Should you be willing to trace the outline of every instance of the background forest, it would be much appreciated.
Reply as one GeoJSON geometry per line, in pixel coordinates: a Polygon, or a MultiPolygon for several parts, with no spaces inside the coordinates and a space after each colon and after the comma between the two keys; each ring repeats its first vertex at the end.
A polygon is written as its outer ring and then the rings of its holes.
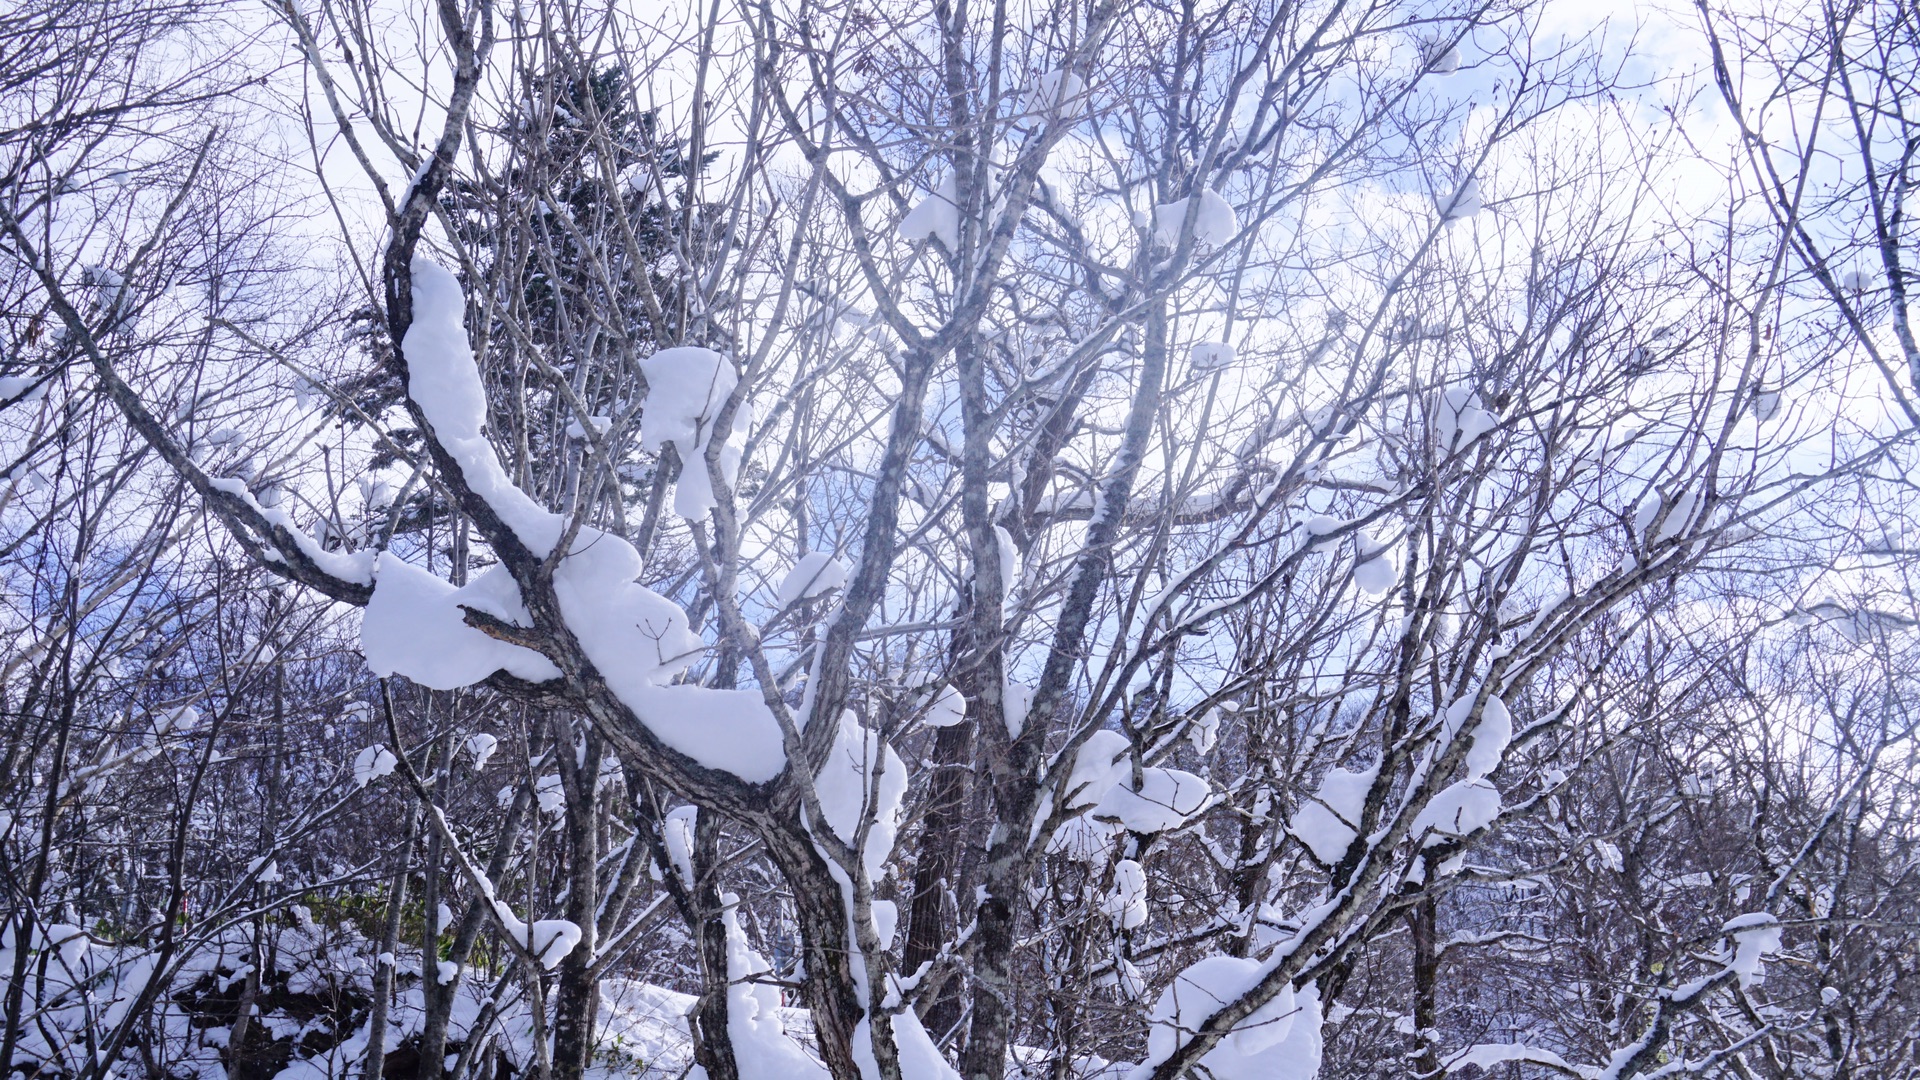
{"type": "Polygon", "coordinates": [[[1910,0],[1599,4],[1562,0],[738,0],[666,4],[574,0],[18,0],[0,14],[0,1069],[5,1080],[625,1080],[1656,1078],[1911,1080],[1920,1076],[1920,598],[1920,351],[1910,319],[1920,148],[1920,13],[1910,0]]]}

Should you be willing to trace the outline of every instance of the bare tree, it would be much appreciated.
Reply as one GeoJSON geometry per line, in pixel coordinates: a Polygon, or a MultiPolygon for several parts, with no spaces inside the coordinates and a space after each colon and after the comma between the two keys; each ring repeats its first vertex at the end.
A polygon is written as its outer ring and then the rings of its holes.
{"type": "MultiPolygon", "coordinates": [[[[58,378],[140,477],[160,471],[226,530],[193,542],[304,587],[268,610],[291,637],[296,613],[356,607],[366,675],[338,679],[368,737],[342,784],[385,833],[348,878],[378,875],[369,986],[353,1071],[487,1077],[509,1042],[535,1076],[583,1076],[594,1058],[606,982],[640,940],[671,942],[695,1064],[708,1075],[995,1079],[1039,1065],[1060,1078],[1119,1059],[1138,1077],[1314,1076],[1333,1054],[1361,1069],[1713,1073],[1895,1075],[1913,1051],[1899,980],[1862,965],[1911,904],[1911,835],[1888,816],[1905,801],[1909,533],[1892,517],[1914,425],[1871,281],[1836,278],[1851,243],[1878,251],[1902,342],[1905,144],[1897,133],[1907,22],[1851,10],[1734,26],[1709,63],[1746,157],[1723,169],[1680,117],[1634,114],[1607,42],[1548,34],[1541,4],[707,5],[677,22],[598,5],[443,0],[415,27],[365,3],[282,4],[248,47],[297,58],[273,102],[305,130],[304,162],[221,131],[139,133],[127,106],[172,119],[196,95],[250,102],[218,65],[154,80],[138,39],[107,69],[84,43],[24,76],[68,127],[19,126],[1,208],[22,402],[58,378]],[[1814,41],[1774,70],[1790,120],[1842,103],[1865,186],[1808,202],[1831,124],[1809,126],[1788,178],[1731,58],[1756,54],[1786,26],[1814,41]],[[158,142],[139,191],[66,207],[63,183],[158,142]],[[1518,1024],[1520,987],[1543,971],[1569,990],[1536,1024],[1518,1024]],[[1871,415],[1849,402],[1863,364],[1891,388],[1895,408],[1871,415]],[[499,746],[509,784],[489,807],[476,775],[499,746]],[[806,1006],[811,1044],[790,1037],[781,992],[806,1006]],[[278,202],[245,181],[285,175],[302,190],[278,202]],[[1786,950],[1819,979],[1762,974],[1786,950]],[[417,977],[419,1027],[399,991],[417,977]]],[[[27,463],[57,436],[50,395],[16,436],[27,463]]],[[[256,959],[237,1008],[241,1048],[270,978],[256,959]]],[[[47,945],[15,947],[7,1036],[23,1026],[23,965],[47,945]]],[[[349,805],[331,796],[287,819],[316,836],[349,805]]],[[[79,638],[78,592],[32,666],[79,638]]],[[[48,15],[21,32],[60,42],[75,31],[48,15]]],[[[171,504],[144,557],[176,548],[171,504]]],[[[61,489],[119,509],[112,483],[61,489]]]]}

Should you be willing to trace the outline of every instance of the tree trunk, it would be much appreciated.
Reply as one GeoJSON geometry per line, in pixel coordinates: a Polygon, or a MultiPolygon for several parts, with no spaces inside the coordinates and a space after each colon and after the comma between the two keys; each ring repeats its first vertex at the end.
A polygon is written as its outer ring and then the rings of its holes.
{"type": "Polygon", "coordinates": [[[691,862],[694,878],[687,888],[690,916],[697,938],[702,990],[693,1017],[696,1061],[706,1069],[709,1080],[738,1080],[739,1073],[730,1031],[728,943],[717,879],[718,845],[720,818],[709,811],[696,815],[691,862]]]}
{"type": "MultiPolygon", "coordinates": [[[[974,724],[969,721],[939,729],[935,736],[927,807],[912,886],[908,933],[902,956],[902,972],[909,977],[934,958],[956,932],[948,920],[947,893],[960,894],[958,875],[963,841],[974,724]]],[[[960,1019],[960,990],[957,981],[948,981],[925,1003],[922,1021],[936,1040],[954,1027],[960,1019]]]]}
{"type": "Polygon", "coordinates": [[[407,887],[408,869],[414,845],[416,816],[410,804],[405,819],[405,831],[399,855],[398,866],[392,877],[380,945],[381,953],[375,961],[367,1046],[362,1072],[363,1080],[382,1080],[385,1061],[385,1039],[397,960],[394,956],[398,948],[401,916],[407,887]]]}
{"type": "Polygon", "coordinates": [[[858,1080],[863,1075],[853,1050],[855,1032],[865,1013],[856,993],[850,964],[857,962],[855,945],[849,939],[850,922],[840,887],[810,839],[795,828],[782,829],[765,822],[761,828],[769,853],[792,886],[806,972],[805,996],[815,1027],[818,1049],[834,1080],[858,1080]]]}
{"type": "MultiPolygon", "coordinates": [[[[570,753],[571,739],[560,737],[557,757],[565,790],[566,857],[569,870],[569,889],[565,917],[581,929],[580,941],[558,966],[554,1013],[554,1076],[559,1080],[579,1080],[591,1061],[598,1001],[598,976],[592,964],[597,945],[598,870],[599,854],[596,788],[604,745],[598,734],[589,730],[583,733],[585,752],[577,762],[570,753]]],[[[556,736],[570,735],[573,726],[564,720],[555,720],[556,736]]]]}
{"type": "Polygon", "coordinates": [[[1437,926],[1437,905],[1432,895],[1425,895],[1408,916],[1413,945],[1414,1023],[1414,1046],[1410,1055],[1416,1076],[1433,1077],[1440,1075],[1440,1065],[1434,1044],[1429,1035],[1437,1026],[1437,982],[1439,958],[1436,938],[1437,926]]]}
{"type": "MultiPolygon", "coordinates": [[[[423,1061],[444,1062],[454,1001],[461,977],[458,972],[488,924],[488,909],[476,898],[468,907],[460,920],[449,948],[447,961],[457,966],[455,977],[443,985],[438,982],[438,966],[434,967],[436,977],[429,985],[425,998],[427,1005],[420,1042],[423,1061]]],[[[529,810],[531,795],[525,784],[519,786],[495,842],[495,850],[486,869],[489,878],[496,880],[501,877],[518,842],[522,825],[529,810]]],[[[430,863],[427,870],[430,875],[439,873],[439,865],[430,863]]],[[[428,1076],[439,1076],[429,1068],[428,1076]]]]}

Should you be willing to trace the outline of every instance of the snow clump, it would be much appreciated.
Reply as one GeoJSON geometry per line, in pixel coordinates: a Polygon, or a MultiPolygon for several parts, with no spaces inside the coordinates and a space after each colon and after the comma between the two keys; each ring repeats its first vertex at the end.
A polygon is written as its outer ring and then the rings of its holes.
{"type": "Polygon", "coordinates": [[[1333,866],[1344,855],[1356,835],[1367,795],[1377,776],[1378,764],[1366,770],[1331,769],[1326,775],[1317,793],[1300,806],[1289,824],[1289,832],[1302,842],[1322,864],[1333,866]]]}
{"type": "Polygon", "coordinates": [[[539,682],[559,677],[559,669],[545,657],[526,647],[504,642],[465,622],[465,607],[516,626],[530,622],[516,586],[505,568],[497,564],[459,588],[385,550],[376,560],[376,587],[362,617],[361,647],[370,671],[384,679],[400,673],[416,683],[439,691],[477,684],[500,669],[526,681],[539,682]]]}
{"type": "Polygon", "coordinates": [[[1140,863],[1131,859],[1123,859],[1115,865],[1113,887],[1103,904],[1103,911],[1125,930],[1132,930],[1144,924],[1148,916],[1146,874],[1140,863]]]}
{"type": "Polygon", "coordinates": [[[861,724],[850,710],[842,714],[835,742],[814,781],[819,804],[827,826],[843,841],[853,845],[862,822],[871,820],[861,856],[863,867],[870,881],[879,881],[894,845],[907,786],[905,764],[879,734],[861,724]]]}
{"type": "Polygon", "coordinates": [[[1337,516],[1326,514],[1317,514],[1308,519],[1304,524],[1304,528],[1309,537],[1316,541],[1313,546],[1314,552],[1324,552],[1332,549],[1338,541],[1324,540],[1345,528],[1349,522],[1337,516]]]}
{"type": "Polygon", "coordinates": [[[1438,446],[1443,454],[1464,450],[1480,438],[1496,429],[1499,424],[1499,415],[1485,408],[1477,392],[1471,388],[1457,387],[1443,391],[1434,413],[1433,426],[1438,446]]]}
{"type": "Polygon", "coordinates": [[[1199,371],[1212,372],[1231,366],[1237,361],[1237,351],[1234,346],[1228,343],[1215,341],[1205,341],[1194,344],[1191,351],[1191,358],[1194,368],[1199,371]]]}
{"type": "MultiPolygon", "coordinates": [[[[672,682],[704,648],[679,605],[638,583],[643,562],[631,543],[601,530],[583,526],[551,575],[559,615],[610,692],[668,747],[708,768],[725,770],[752,784],[771,780],[787,767],[781,730],[759,691],[712,688],[672,682]]],[[[442,689],[472,684],[500,670],[534,682],[560,674],[547,658],[465,626],[464,606],[513,624],[526,625],[525,604],[506,570],[488,571],[460,589],[383,552],[373,596],[362,617],[361,644],[371,669],[442,689]]],[[[409,391],[439,442],[461,470],[470,489],[488,504],[534,558],[549,559],[565,533],[565,521],[512,484],[484,433],[485,396],[463,325],[465,302],[454,275],[426,259],[413,262],[415,320],[404,341],[409,391]]],[[[738,384],[731,362],[709,349],[684,347],[662,350],[640,363],[650,385],[640,433],[644,447],[657,451],[672,443],[691,467],[684,469],[674,505],[683,516],[698,516],[715,505],[704,457],[713,437],[710,424],[738,384]]],[[[723,475],[730,483],[740,451],[728,446],[717,457],[723,475]]],[[[743,434],[751,414],[743,402],[735,411],[733,432],[743,434]]]]}
{"type": "Polygon", "coordinates": [[[1035,688],[1009,680],[1004,684],[1002,700],[1003,719],[1011,737],[1018,738],[1023,729],[1032,704],[1035,688]]]}
{"type": "Polygon", "coordinates": [[[1682,536],[1693,528],[1699,515],[1701,500],[1697,492],[1688,490],[1670,498],[1656,490],[1645,496],[1634,509],[1634,534],[1649,546],[1682,536]]]}
{"type": "Polygon", "coordinates": [[[536,921],[530,924],[519,920],[509,905],[496,899],[493,903],[494,911],[511,939],[523,947],[547,970],[553,970],[580,942],[582,935],[581,927],[570,921],[561,919],[536,921]]]}
{"type": "MultiPolygon", "coordinates": [[[[596,435],[605,436],[610,430],[613,423],[610,417],[597,415],[589,417],[588,421],[596,435]]],[[[576,418],[568,424],[566,431],[568,438],[575,440],[585,440],[587,436],[587,428],[576,418]]]]}
{"type": "Polygon", "coordinates": [[[801,557],[779,585],[776,597],[777,603],[783,608],[802,600],[820,596],[834,589],[844,587],[848,578],[848,567],[830,552],[816,551],[801,557]]]}
{"type": "Polygon", "coordinates": [[[1367,596],[1380,597],[1388,593],[1398,582],[1399,569],[1390,545],[1364,533],[1358,533],[1355,538],[1358,556],[1353,573],[1355,583],[1367,596]]]}
{"type": "Polygon", "coordinates": [[[1191,720],[1186,732],[1186,737],[1197,753],[1203,755],[1209,754],[1217,742],[1223,720],[1222,715],[1223,711],[1232,711],[1224,704],[1208,708],[1198,717],[1191,720]]]}
{"type": "MultiPolygon", "coordinates": [[[[1480,712],[1479,721],[1472,728],[1473,742],[1466,757],[1466,769],[1469,780],[1482,780],[1497,768],[1512,740],[1513,730],[1511,713],[1499,697],[1489,694],[1480,712]]],[[[1443,738],[1447,743],[1460,736],[1472,715],[1477,696],[1477,692],[1465,694],[1450,705],[1443,716],[1443,738]]]]}
{"type": "Polygon", "coordinates": [[[826,1073],[785,1030],[779,989],[764,980],[772,975],[772,966],[750,946],[737,918],[740,897],[728,892],[722,896],[727,949],[728,1003],[728,1031],[742,1078],[792,1078],[796,1080],[825,1080],[826,1073]]]}
{"type": "Polygon", "coordinates": [[[1063,791],[1068,809],[1098,804],[1112,788],[1131,772],[1131,741],[1119,731],[1103,729],[1090,734],[1077,752],[1063,791]]]}
{"type": "Polygon", "coordinates": [[[932,700],[922,721],[925,726],[937,728],[957,725],[966,719],[967,700],[951,685],[943,684],[932,700]]]}
{"type": "Polygon", "coordinates": [[[1742,987],[1750,986],[1762,977],[1764,956],[1778,953],[1781,949],[1783,929],[1779,920],[1770,913],[1756,912],[1739,916],[1725,923],[1721,929],[1730,939],[1728,966],[1736,972],[1742,987]]]}
{"type": "Polygon", "coordinates": [[[1103,863],[1113,842],[1123,831],[1120,826],[1109,822],[1097,821],[1084,816],[1071,819],[1061,825],[1048,843],[1047,852],[1084,865],[1103,863]]]}
{"type": "Polygon", "coordinates": [[[900,236],[909,242],[937,239],[950,253],[959,249],[960,224],[959,199],[956,179],[950,175],[938,185],[932,193],[919,201],[899,223],[898,230],[900,236]]]}
{"type": "MultiPolygon", "coordinates": [[[[701,519],[718,504],[704,458],[714,434],[713,421],[737,386],[738,378],[731,362],[718,352],[695,345],[662,349],[638,364],[649,383],[642,418],[641,443],[644,450],[659,452],[671,443],[681,459],[681,473],[676,485],[675,508],[680,517],[701,519]]],[[[730,434],[737,437],[730,445],[723,445],[719,458],[722,476],[729,485],[735,482],[741,455],[739,440],[744,438],[752,420],[752,409],[743,402],[734,414],[730,434]]]]}
{"type": "Polygon", "coordinates": [[[356,788],[363,788],[373,781],[389,775],[394,772],[397,765],[397,758],[387,747],[379,745],[373,745],[365,748],[357,754],[353,764],[354,783],[356,788]]]}
{"type": "Polygon", "coordinates": [[[1462,58],[1459,48],[1449,40],[1450,35],[1441,32],[1422,37],[1418,42],[1421,64],[1429,74],[1445,76],[1458,72],[1462,58]]]}
{"type": "Polygon", "coordinates": [[[1465,836],[1488,826],[1498,817],[1502,807],[1499,791],[1483,778],[1459,781],[1437,794],[1417,817],[1412,828],[1414,835],[1428,834],[1427,847],[1450,839],[1465,836]]]}
{"type": "Polygon", "coordinates": [[[488,762],[497,749],[498,741],[494,736],[484,733],[476,733],[465,740],[464,747],[471,759],[472,768],[476,772],[484,771],[488,762]]]}
{"type": "Polygon", "coordinates": [[[1460,182],[1457,187],[1443,193],[1435,193],[1435,204],[1444,221],[1451,223],[1478,214],[1484,207],[1479,181],[1476,177],[1469,176],[1460,182]]]}
{"type": "Polygon", "coordinates": [[[90,939],[84,928],[66,923],[55,923],[48,926],[45,935],[45,944],[56,951],[60,963],[68,973],[79,975],[90,946],[90,939]]]}
{"type": "MultiPolygon", "coordinates": [[[[1287,985],[1240,1023],[1198,1062],[1201,1068],[1216,1080],[1310,1080],[1318,1074],[1322,1058],[1321,1017],[1317,992],[1311,987],[1299,992],[1287,985]]],[[[1187,967],[1163,993],[1150,1014],[1147,1067],[1164,1061],[1215,1013],[1256,986],[1266,969],[1258,961],[1226,956],[1212,956],[1187,967]]]]}
{"type": "Polygon", "coordinates": [[[1077,74],[1069,70],[1051,70],[1041,74],[1023,97],[1020,110],[1022,114],[1029,115],[1053,112],[1078,103],[1085,90],[1084,80],[1077,74]]]}
{"type": "MultiPolygon", "coordinates": [[[[1206,188],[1198,196],[1199,204],[1194,213],[1191,236],[1199,243],[1216,247],[1230,242],[1239,231],[1237,215],[1225,198],[1211,188],[1206,188]]],[[[1172,248],[1177,246],[1189,211],[1190,198],[1155,207],[1153,217],[1155,246],[1172,248]]]]}
{"type": "Polygon", "coordinates": [[[1150,767],[1142,770],[1140,785],[1135,789],[1130,774],[1114,784],[1091,810],[1093,817],[1116,820],[1129,831],[1145,834],[1171,831],[1187,825],[1213,804],[1215,794],[1205,779],[1184,770],[1150,767]]]}

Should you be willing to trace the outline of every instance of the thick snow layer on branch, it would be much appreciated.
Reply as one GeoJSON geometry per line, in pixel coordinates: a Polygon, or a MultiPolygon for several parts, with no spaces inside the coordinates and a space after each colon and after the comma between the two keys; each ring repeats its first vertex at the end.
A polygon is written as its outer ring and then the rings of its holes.
{"type": "Polygon", "coordinates": [[[928,727],[945,727],[957,725],[965,720],[967,703],[964,697],[952,686],[943,684],[932,700],[921,722],[928,727]]]}
{"type": "Polygon", "coordinates": [[[769,781],[785,767],[785,756],[779,726],[758,690],[722,690],[689,685],[667,685],[702,648],[678,605],[634,581],[641,569],[638,553],[621,538],[595,533],[590,544],[582,542],[554,574],[554,588],[565,618],[589,659],[616,696],[664,743],[708,767],[727,771],[753,783],[769,781]]]}
{"type": "Polygon", "coordinates": [[[1378,764],[1369,770],[1357,771],[1335,768],[1327,773],[1317,793],[1299,807],[1289,825],[1289,831],[1305,845],[1321,863],[1331,866],[1341,858],[1355,837],[1367,794],[1378,774],[1378,764]]]}
{"type": "MultiPolygon", "coordinates": [[[[1199,1061],[1202,1068],[1216,1080],[1310,1080],[1318,1074],[1322,1056],[1321,1017],[1317,994],[1311,987],[1298,993],[1288,986],[1239,1024],[1199,1061]]],[[[1265,968],[1254,960],[1215,955],[1187,967],[1160,997],[1151,1013],[1147,1063],[1136,1075],[1166,1059],[1217,1010],[1241,997],[1258,982],[1265,968]]]]}
{"type": "MultiPolygon", "coordinates": [[[[569,627],[608,686],[664,743],[710,768],[723,769],[751,782],[769,781],[785,767],[779,727],[758,691],[710,689],[691,685],[667,685],[701,647],[679,606],[631,580],[639,571],[638,556],[624,540],[585,529],[573,555],[563,561],[554,576],[555,592],[569,627]]],[[[560,673],[547,659],[525,648],[501,642],[463,623],[462,603],[514,624],[525,623],[525,612],[510,578],[499,568],[488,570],[460,590],[386,552],[382,554],[378,584],[362,621],[362,646],[372,670],[383,677],[398,674],[437,690],[472,685],[499,669],[534,682],[554,678],[560,673]]]]}
{"type": "Polygon", "coordinates": [[[848,844],[854,844],[861,821],[872,821],[861,856],[869,880],[879,881],[895,842],[908,781],[903,762],[879,734],[860,724],[851,711],[843,713],[835,742],[815,781],[822,814],[835,835],[848,844]]]}
{"type": "Polygon", "coordinates": [[[511,938],[525,948],[548,970],[554,969],[580,942],[582,935],[581,927],[564,919],[534,921],[530,925],[518,919],[510,906],[503,901],[495,900],[492,907],[511,938]]]}
{"type": "Polygon", "coordinates": [[[1084,864],[1098,864],[1104,862],[1114,839],[1123,831],[1119,825],[1082,816],[1070,819],[1063,824],[1048,842],[1047,853],[1064,857],[1071,861],[1084,864]]]}
{"type": "Polygon", "coordinates": [[[1446,1071],[1451,1073],[1471,1065],[1487,1070],[1507,1062],[1517,1062],[1543,1064],[1570,1074],[1578,1071],[1559,1055],[1547,1050],[1521,1044],[1497,1043],[1484,1043],[1469,1047],[1456,1055],[1446,1059],[1446,1071]]]}
{"type": "Polygon", "coordinates": [[[1353,574],[1356,585],[1367,595],[1377,597],[1385,595],[1397,584],[1399,576],[1398,561],[1390,546],[1365,533],[1358,533],[1356,537],[1357,559],[1353,574]]]}
{"type": "Polygon", "coordinates": [[[719,353],[701,347],[687,346],[662,349],[639,363],[649,385],[642,416],[641,438],[643,448],[657,453],[670,443],[682,449],[682,456],[701,440],[701,427],[716,415],[735,387],[738,379],[731,364],[719,353]]]}
{"type": "Polygon", "coordinates": [[[1207,372],[1219,370],[1233,365],[1237,360],[1237,350],[1230,343],[1215,341],[1204,341],[1195,344],[1191,351],[1191,361],[1196,370],[1207,372]]]}
{"type": "Polygon", "coordinates": [[[1443,392],[1437,405],[1433,419],[1435,435],[1440,450],[1445,453],[1463,450],[1498,426],[1499,416],[1484,408],[1478,393],[1470,388],[1457,387],[1443,392]]]}
{"type": "MultiPolygon", "coordinates": [[[[1465,761],[1468,780],[1481,780],[1491,774],[1499,765],[1513,738],[1512,716],[1499,696],[1488,694],[1478,721],[1470,728],[1473,740],[1465,761]]],[[[1464,695],[1449,706],[1443,717],[1444,736],[1449,742],[1461,735],[1472,715],[1477,695],[1477,691],[1464,695]]]]}
{"type": "Polygon", "coordinates": [[[1092,816],[1116,820],[1130,831],[1146,834],[1169,831],[1187,825],[1213,803],[1214,793],[1206,781],[1197,775],[1180,770],[1151,767],[1143,770],[1140,786],[1137,790],[1131,785],[1131,775],[1125,776],[1113,786],[1091,811],[1092,816]]]}
{"type": "Polygon", "coordinates": [[[1073,71],[1051,70],[1041,74],[1023,96],[1020,112],[1026,114],[1045,113],[1068,106],[1077,105],[1085,89],[1083,80],[1073,71]]]}
{"type": "Polygon", "coordinates": [[[1124,859],[1115,865],[1113,887],[1103,905],[1103,911],[1125,930],[1132,930],[1144,924],[1148,916],[1146,875],[1141,864],[1131,859],[1124,859]]]}
{"type": "Polygon", "coordinates": [[[670,811],[662,821],[662,841],[673,870],[688,888],[694,887],[696,880],[692,860],[695,827],[697,822],[698,808],[690,805],[678,807],[670,811]]]}
{"type": "Polygon", "coordinates": [[[1728,966],[1736,972],[1742,987],[1749,986],[1763,977],[1763,957],[1780,952],[1782,945],[1782,927],[1778,919],[1770,913],[1756,912],[1739,916],[1725,923],[1721,929],[1729,936],[1731,944],[1728,966]]]}
{"type": "Polygon", "coordinates": [[[502,568],[495,567],[477,576],[466,586],[458,588],[388,552],[380,553],[375,591],[362,616],[361,648],[373,673],[383,679],[398,674],[428,688],[444,690],[471,685],[502,669],[531,682],[557,678],[559,670],[543,656],[527,648],[500,641],[464,622],[463,605],[511,623],[524,625],[528,618],[512,580],[502,568]]]}
{"type": "Polygon", "coordinates": [[[1317,514],[1306,520],[1303,526],[1309,538],[1316,541],[1311,549],[1316,552],[1323,552],[1331,550],[1337,546],[1337,541],[1324,539],[1347,527],[1348,523],[1345,519],[1329,514],[1317,514]]]}
{"type": "MultiPolygon", "coordinates": [[[[583,527],[552,577],[562,617],[613,694],[667,745],[713,769],[727,770],[753,783],[770,780],[786,766],[778,725],[758,692],[668,685],[702,647],[679,606],[636,582],[643,568],[638,553],[623,538],[583,527]]],[[[404,341],[410,394],[471,488],[536,556],[549,556],[562,534],[563,522],[512,484],[483,433],[485,396],[462,324],[465,304],[455,277],[427,259],[414,260],[414,322],[404,341]]],[[[461,622],[461,602],[511,623],[526,625],[524,605],[505,571],[489,571],[461,590],[383,554],[380,579],[363,623],[362,640],[372,668],[382,674],[398,673],[439,690],[473,683],[500,669],[530,680],[552,679],[559,672],[533,651],[495,641],[461,622]]],[[[641,427],[643,445],[656,451],[673,442],[685,464],[675,508],[692,517],[711,509],[713,497],[704,458],[712,418],[736,387],[737,376],[727,359],[709,349],[686,347],[660,351],[640,363],[650,385],[641,427]]],[[[738,450],[729,446],[719,456],[724,475],[738,464],[738,450]]],[[[744,405],[735,411],[735,432],[742,431],[752,415],[744,405]]]]}
{"type": "Polygon", "coordinates": [[[417,257],[412,262],[413,321],[401,343],[408,374],[408,394],[425,416],[435,439],[456,462],[468,487],[538,556],[549,554],[562,533],[559,519],[515,486],[482,431],[486,418],[486,397],[464,327],[465,301],[456,277],[433,261],[417,257]]]}
{"type": "Polygon", "coordinates": [[[1502,806],[1499,792],[1487,780],[1462,780],[1439,792],[1416,818],[1412,831],[1415,836],[1430,832],[1429,844],[1450,837],[1464,836],[1488,825],[1498,816],[1502,806]]]}
{"type": "Polygon", "coordinates": [[[1063,792],[1066,808],[1092,806],[1100,802],[1112,788],[1130,774],[1131,742],[1125,735],[1117,731],[1103,729],[1092,733],[1078,750],[1063,792]]]}
{"type": "Polygon", "coordinates": [[[919,201],[899,223],[898,232],[903,239],[910,241],[937,239],[951,252],[959,249],[960,223],[956,178],[950,176],[939,184],[933,192],[919,201]]]}
{"type": "Polygon", "coordinates": [[[845,585],[848,577],[848,567],[830,552],[816,551],[801,557],[779,584],[776,600],[782,608],[803,599],[813,598],[845,585]]]}
{"type": "Polygon", "coordinates": [[[349,552],[328,550],[295,523],[285,509],[277,505],[267,506],[251,492],[246,482],[238,477],[219,477],[208,479],[211,486],[243,501],[264,520],[285,530],[301,553],[319,569],[335,578],[360,584],[369,584],[373,579],[374,553],[371,549],[349,552]]]}
{"type": "Polygon", "coordinates": [[[779,989],[758,980],[771,974],[771,965],[749,945],[737,918],[738,895],[730,893],[723,895],[723,922],[727,939],[728,1029],[742,1080],[825,1080],[826,1070],[786,1033],[781,1011],[779,989]]]}
{"type": "MultiPolygon", "coordinates": [[[[639,362],[649,386],[642,415],[642,448],[658,452],[673,444],[682,462],[681,474],[676,486],[675,509],[683,518],[702,518],[717,503],[704,459],[716,417],[737,385],[738,377],[730,360],[714,351],[693,345],[664,349],[639,362]]],[[[724,479],[731,485],[737,474],[739,451],[737,440],[734,445],[723,447],[719,459],[724,479]]],[[[751,421],[751,410],[743,403],[733,418],[730,434],[743,437],[751,421]]]]}
{"type": "Polygon", "coordinates": [[[725,690],[686,685],[633,688],[620,694],[630,702],[649,730],[669,746],[709,768],[725,770],[753,784],[771,781],[785,768],[786,760],[778,724],[766,705],[759,690],[725,690]]]}
{"type": "MultiPolygon", "coordinates": [[[[912,1009],[905,1009],[892,1015],[893,1039],[899,1062],[901,1080],[959,1080],[958,1074],[944,1059],[912,1009]]],[[[879,1080],[882,1075],[872,1048],[872,1027],[870,1018],[863,1017],[856,1028],[853,1038],[853,1050],[864,1080],[879,1080]]]]}
{"type": "Polygon", "coordinates": [[[373,745],[365,748],[357,754],[353,764],[354,784],[356,788],[363,788],[373,781],[392,774],[397,765],[397,758],[386,746],[373,745]]]}
{"type": "Polygon", "coordinates": [[[1634,531],[1643,543],[1650,545],[1684,535],[1696,525],[1702,501],[1697,492],[1686,490],[1671,498],[1658,491],[1650,492],[1635,508],[1634,531]]]}
{"type": "MultiPolygon", "coordinates": [[[[1192,237],[1201,244],[1217,246],[1230,242],[1239,230],[1237,215],[1230,204],[1217,192],[1209,188],[1202,190],[1192,227],[1192,237]]],[[[1153,216],[1155,245],[1168,248],[1177,247],[1191,199],[1182,199],[1155,207],[1153,216]]]]}
{"type": "Polygon", "coordinates": [[[1450,223],[1479,213],[1484,207],[1478,178],[1467,177],[1454,189],[1435,195],[1436,205],[1444,220],[1450,223]]]}

